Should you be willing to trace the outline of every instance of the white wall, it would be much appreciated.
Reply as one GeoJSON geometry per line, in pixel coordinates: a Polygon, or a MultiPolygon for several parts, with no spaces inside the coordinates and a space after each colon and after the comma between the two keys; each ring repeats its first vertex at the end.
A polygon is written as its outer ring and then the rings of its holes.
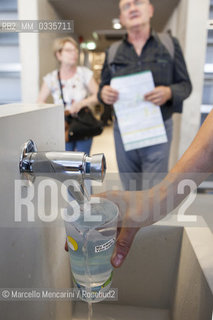
{"type": "MultiPolygon", "coordinates": [[[[179,157],[183,153],[192,141],[196,133],[199,128],[200,122],[200,108],[202,100],[203,85],[204,75],[204,69],[205,57],[207,38],[207,23],[209,12],[209,0],[187,0],[186,22],[185,45],[185,55],[192,82],[193,88],[193,93],[190,97],[186,102],[184,106],[184,110],[183,115],[181,126],[181,134],[179,148],[179,157]]],[[[180,14],[179,26],[181,22],[181,16],[180,14]]]]}
{"type": "MultiPolygon", "coordinates": [[[[21,78],[22,101],[28,103],[37,101],[36,100],[39,88],[38,80],[39,76],[39,72],[38,41],[39,36],[38,33],[19,33],[20,53],[20,59],[22,67],[21,78]]],[[[36,20],[38,16],[37,7],[37,0],[18,0],[18,14],[20,20],[36,20]]]]}
{"type": "MultiPolygon", "coordinates": [[[[31,103],[36,101],[41,84],[43,76],[57,67],[57,62],[53,55],[52,50],[53,40],[57,37],[63,35],[55,33],[20,33],[20,51],[22,67],[22,101],[24,102],[31,103]]],[[[24,19],[29,20],[60,20],[60,18],[49,3],[48,0],[18,0],[19,19],[24,20],[24,19]]],[[[50,98],[48,102],[52,101],[50,98]]]]}
{"type": "MultiPolygon", "coordinates": [[[[63,37],[63,36],[62,32],[61,34],[54,32],[50,33],[40,33],[39,36],[39,48],[38,52],[39,56],[39,83],[41,87],[43,76],[45,75],[58,67],[57,61],[56,60],[53,54],[53,44],[54,40],[58,37],[63,37]]],[[[38,6],[38,19],[41,20],[61,20],[60,16],[59,16],[47,0],[37,0],[38,6]]],[[[49,97],[48,101],[46,102],[53,102],[52,97],[49,97]]]]}
{"type": "Polygon", "coordinates": [[[209,0],[199,0],[195,1],[191,0],[181,0],[173,15],[168,22],[165,29],[171,29],[174,36],[178,38],[182,47],[193,87],[193,91],[190,97],[185,102],[182,116],[174,115],[175,122],[174,137],[171,154],[170,164],[173,165],[179,157],[180,157],[190,144],[199,128],[200,122],[200,107],[202,99],[204,68],[207,33],[207,24],[209,8],[209,0]]]}

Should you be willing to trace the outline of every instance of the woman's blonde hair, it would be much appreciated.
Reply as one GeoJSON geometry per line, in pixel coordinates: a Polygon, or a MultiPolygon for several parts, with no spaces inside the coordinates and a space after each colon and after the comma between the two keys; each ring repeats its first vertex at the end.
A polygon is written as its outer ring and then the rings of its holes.
{"type": "Polygon", "coordinates": [[[77,42],[71,37],[66,37],[62,38],[59,38],[55,39],[53,47],[53,51],[56,58],[56,53],[61,51],[63,48],[66,42],[69,42],[75,46],[78,51],[79,49],[77,42]]]}

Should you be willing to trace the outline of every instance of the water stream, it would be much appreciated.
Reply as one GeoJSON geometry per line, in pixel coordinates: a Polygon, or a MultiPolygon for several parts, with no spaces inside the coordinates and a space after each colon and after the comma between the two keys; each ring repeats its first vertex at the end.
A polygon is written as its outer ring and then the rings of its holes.
{"type": "Polygon", "coordinates": [[[92,320],[93,311],[92,304],[91,302],[88,302],[88,320],[92,320]]]}

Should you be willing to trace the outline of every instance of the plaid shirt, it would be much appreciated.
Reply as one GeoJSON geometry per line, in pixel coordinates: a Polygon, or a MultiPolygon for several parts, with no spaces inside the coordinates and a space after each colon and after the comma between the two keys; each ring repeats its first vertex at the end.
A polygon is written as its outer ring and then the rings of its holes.
{"type": "Polygon", "coordinates": [[[127,34],[120,46],[119,46],[111,66],[108,65],[108,51],[106,51],[106,56],[101,75],[101,81],[98,94],[99,101],[103,103],[100,94],[104,85],[109,85],[112,78],[113,77],[130,74],[147,70],[151,70],[154,80],[155,86],[170,86],[172,93],[172,99],[168,101],[163,105],[161,106],[161,110],[164,121],[165,120],[171,117],[172,113],[176,112],[180,113],[182,112],[183,100],[187,98],[190,94],[192,89],[191,83],[181,48],[177,39],[173,37],[172,38],[174,45],[174,52],[175,50],[174,58],[172,58],[168,51],[159,39],[156,33],[152,31],[151,35],[144,46],[140,56],[138,56],[132,44],[127,39],[127,34]]]}

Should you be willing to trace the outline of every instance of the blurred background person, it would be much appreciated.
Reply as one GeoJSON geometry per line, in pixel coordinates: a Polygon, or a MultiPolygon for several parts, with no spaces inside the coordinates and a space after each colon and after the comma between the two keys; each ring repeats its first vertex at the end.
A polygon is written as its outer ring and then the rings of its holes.
{"type": "MultiPolygon", "coordinates": [[[[71,37],[57,38],[54,43],[54,54],[59,63],[59,68],[49,73],[43,78],[43,82],[37,101],[39,103],[45,103],[49,95],[51,94],[55,104],[64,104],[65,116],[75,116],[85,106],[91,107],[98,102],[97,98],[98,86],[93,76],[93,72],[88,68],[84,66],[78,66],[78,61],[79,51],[77,42],[71,37]]],[[[90,153],[92,142],[92,138],[84,138],[86,139],[66,142],[66,151],[78,151],[90,153]]]]}

